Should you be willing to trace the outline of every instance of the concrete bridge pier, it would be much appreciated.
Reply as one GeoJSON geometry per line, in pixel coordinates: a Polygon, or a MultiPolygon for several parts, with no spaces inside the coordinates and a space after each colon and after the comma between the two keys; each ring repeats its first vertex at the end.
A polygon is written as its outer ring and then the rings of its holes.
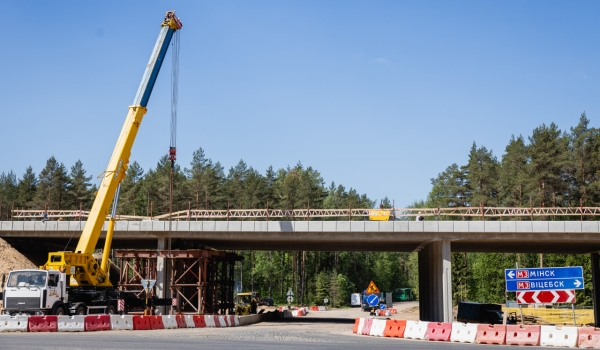
{"type": "Polygon", "coordinates": [[[424,245],[418,253],[419,277],[419,293],[420,319],[423,321],[448,322],[453,322],[452,307],[452,283],[451,260],[451,244],[449,240],[444,239],[439,241],[435,241],[424,245]]]}
{"type": "MultiPolygon", "coordinates": [[[[168,298],[167,292],[169,288],[168,283],[168,275],[166,265],[166,259],[159,255],[157,258],[156,269],[157,267],[156,276],[156,291],[157,297],[162,298],[168,298]]],[[[158,242],[157,251],[166,250],[167,242],[167,238],[158,238],[158,242]]],[[[166,314],[166,306],[161,306],[156,309],[159,314],[166,314]]]]}

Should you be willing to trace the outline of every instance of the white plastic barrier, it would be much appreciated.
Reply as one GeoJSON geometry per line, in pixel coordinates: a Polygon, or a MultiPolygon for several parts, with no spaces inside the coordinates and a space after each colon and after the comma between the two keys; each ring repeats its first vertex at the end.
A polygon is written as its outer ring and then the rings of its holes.
{"type": "Polygon", "coordinates": [[[426,340],[426,335],[427,329],[429,322],[425,321],[414,321],[408,320],[406,323],[406,327],[404,335],[404,338],[413,339],[426,340]]]}
{"type": "Polygon", "coordinates": [[[383,334],[386,327],[386,320],[379,319],[375,319],[372,321],[372,325],[370,329],[370,336],[378,336],[383,337],[383,334]]]}
{"type": "Polygon", "coordinates": [[[214,316],[215,315],[205,315],[204,317],[207,329],[209,327],[215,327],[214,316]]]}
{"type": "Polygon", "coordinates": [[[185,323],[186,321],[187,328],[195,328],[195,324],[193,319],[193,315],[184,315],[185,323]]]}
{"type": "Polygon", "coordinates": [[[327,307],[325,306],[318,306],[318,311],[327,311],[327,307]]]}
{"type": "Polygon", "coordinates": [[[178,328],[177,321],[175,315],[162,315],[162,319],[163,323],[165,329],[174,329],[178,328]]]}
{"type": "Polygon", "coordinates": [[[549,326],[541,326],[540,339],[540,345],[543,346],[568,347],[577,347],[578,335],[578,329],[575,327],[549,326]]]}
{"type": "Polygon", "coordinates": [[[228,317],[224,315],[219,315],[218,318],[220,326],[221,327],[228,327],[229,325],[229,319],[225,319],[228,317]]]}
{"type": "Polygon", "coordinates": [[[477,331],[477,324],[472,324],[452,322],[452,328],[450,340],[452,342],[471,343],[475,343],[476,339],[477,331]]]}
{"type": "Polygon", "coordinates": [[[292,313],[292,317],[298,317],[299,315],[299,310],[292,310],[291,313],[292,313]]]}
{"type": "Polygon", "coordinates": [[[83,332],[85,329],[85,324],[84,315],[72,316],[68,316],[62,315],[57,317],[58,332],[83,332]]]}
{"type": "Polygon", "coordinates": [[[28,322],[29,315],[18,315],[14,316],[6,315],[0,315],[0,332],[17,332],[15,331],[27,332],[28,322]]]}
{"type": "Polygon", "coordinates": [[[365,318],[360,318],[359,323],[357,330],[358,330],[357,333],[359,335],[361,335],[361,330],[363,329],[365,318]]]}
{"type": "Polygon", "coordinates": [[[110,315],[111,325],[111,329],[114,330],[133,330],[133,315],[110,315]]]}

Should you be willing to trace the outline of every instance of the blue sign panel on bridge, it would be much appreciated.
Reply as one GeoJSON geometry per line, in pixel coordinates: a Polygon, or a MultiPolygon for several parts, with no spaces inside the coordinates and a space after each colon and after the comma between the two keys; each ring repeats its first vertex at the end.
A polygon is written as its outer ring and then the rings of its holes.
{"type": "Polygon", "coordinates": [[[581,266],[575,267],[532,268],[516,269],[505,269],[506,286],[506,290],[510,292],[533,290],[532,291],[576,289],[584,289],[583,271],[581,266]]]}

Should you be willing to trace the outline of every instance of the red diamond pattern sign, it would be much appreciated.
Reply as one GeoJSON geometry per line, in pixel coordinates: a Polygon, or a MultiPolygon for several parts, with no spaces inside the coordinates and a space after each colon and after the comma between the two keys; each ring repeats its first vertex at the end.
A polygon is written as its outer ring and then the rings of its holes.
{"type": "Polygon", "coordinates": [[[553,290],[551,291],[529,291],[517,292],[517,302],[520,304],[549,303],[575,303],[576,299],[574,290],[553,290]]]}

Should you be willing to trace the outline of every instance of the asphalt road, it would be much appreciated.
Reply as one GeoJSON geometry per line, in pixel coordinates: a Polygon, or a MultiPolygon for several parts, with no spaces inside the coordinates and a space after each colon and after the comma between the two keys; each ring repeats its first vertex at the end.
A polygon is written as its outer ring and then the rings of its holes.
{"type": "MultiPolygon", "coordinates": [[[[321,312],[311,312],[306,316],[274,322],[268,322],[241,327],[227,328],[182,329],[147,331],[115,331],[76,333],[0,333],[0,349],[167,349],[242,349],[246,350],[271,348],[284,349],[304,349],[317,347],[321,349],[419,349],[489,349],[495,345],[482,345],[421,341],[404,339],[372,337],[354,334],[352,330],[355,317],[365,317],[369,315],[356,309],[346,309],[321,312]]],[[[543,349],[540,347],[528,347],[528,349],[543,349]]]]}

